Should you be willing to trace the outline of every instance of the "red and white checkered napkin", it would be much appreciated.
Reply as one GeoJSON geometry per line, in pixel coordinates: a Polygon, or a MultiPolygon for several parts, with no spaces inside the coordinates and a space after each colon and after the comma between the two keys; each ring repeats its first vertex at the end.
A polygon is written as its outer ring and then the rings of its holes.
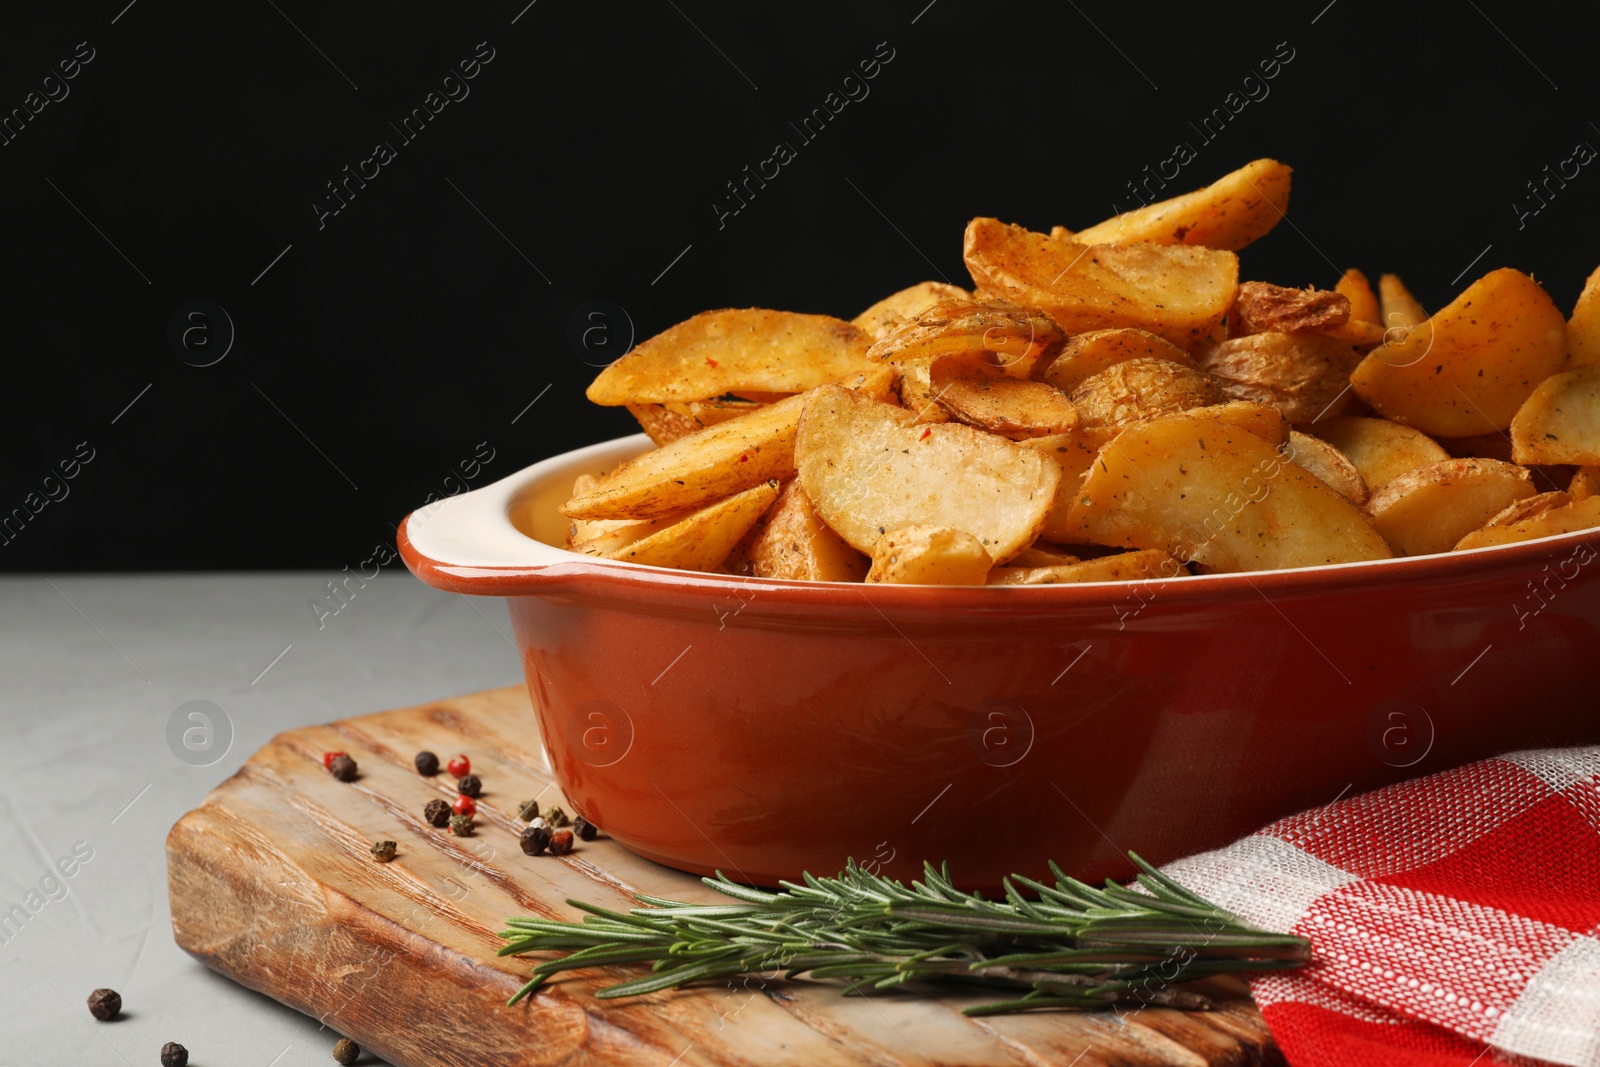
{"type": "Polygon", "coordinates": [[[1354,1063],[1464,1067],[1537,1061],[1600,1067],[1600,747],[1523,751],[1343,800],[1282,820],[1228,847],[1178,861],[1163,868],[1192,891],[1268,930],[1301,934],[1312,942],[1313,963],[1301,971],[1255,978],[1251,989],[1276,1039],[1293,1067],[1343,1067],[1354,1063]]]}

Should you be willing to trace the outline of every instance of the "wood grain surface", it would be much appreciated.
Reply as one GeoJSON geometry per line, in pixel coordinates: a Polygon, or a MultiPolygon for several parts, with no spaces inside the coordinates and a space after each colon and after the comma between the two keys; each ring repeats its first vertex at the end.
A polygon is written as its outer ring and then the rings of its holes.
{"type": "Polygon", "coordinates": [[[958,1012],[969,999],[898,994],[844,999],[831,984],[750,980],[617,1001],[596,1001],[591,991],[618,980],[619,971],[581,971],[508,1010],[503,1003],[526,979],[529,962],[496,957],[502,920],[511,914],[577,918],[568,897],[622,908],[633,891],[690,900],[724,900],[693,877],[634,856],[602,836],[564,857],[527,857],[518,848],[517,802],[564,803],[545,766],[527,693],[520,685],[282,733],[173,827],[167,843],[171,912],[178,945],[218,972],[325,1022],[330,1028],[402,1067],[505,1065],[843,1065],[1181,1065],[1203,1067],[1283,1062],[1241,984],[1212,984],[1220,1010],[1192,1013],[1150,1008],[1126,1013],[1051,1013],[971,1019],[958,1012]],[[430,799],[455,797],[452,775],[419,776],[411,759],[420,750],[468,754],[484,785],[474,837],[456,838],[425,823],[421,810],[430,799]],[[323,769],[322,753],[343,750],[359,762],[360,777],[344,784],[323,769]],[[380,838],[398,842],[398,858],[379,864],[367,851],[380,838]]]}

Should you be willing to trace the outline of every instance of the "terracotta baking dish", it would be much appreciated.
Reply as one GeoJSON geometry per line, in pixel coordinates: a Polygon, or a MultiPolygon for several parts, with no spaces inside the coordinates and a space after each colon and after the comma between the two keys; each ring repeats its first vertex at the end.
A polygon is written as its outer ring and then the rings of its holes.
{"type": "Polygon", "coordinates": [[[1041,875],[1049,858],[1088,880],[1127,874],[1130,848],[1158,862],[1223,844],[1275,818],[1340,795],[1513,748],[1600,740],[1594,678],[1600,658],[1600,530],[1456,554],[1296,570],[1125,583],[995,588],[876,586],[790,582],[677,572],[584,557],[562,549],[565,521],[557,512],[578,473],[597,473],[650,446],[640,435],[569,452],[407,516],[397,538],[405,563],[428,585],[465,594],[505,597],[551,768],[575,809],[636,853],[675,867],[767,884],[808,871],[835,872],[849,856],[901,878],[918,875],[923,860],[949,860],[961,885],[992,889],[1010,871],[1041,875]]]}

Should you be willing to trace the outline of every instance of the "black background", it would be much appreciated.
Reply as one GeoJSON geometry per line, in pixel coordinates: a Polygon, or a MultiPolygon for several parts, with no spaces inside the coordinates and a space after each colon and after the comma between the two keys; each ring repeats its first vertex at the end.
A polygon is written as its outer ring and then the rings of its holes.
{"type": "Polygon", "coordinates": [[[493,450],[472,486],[578,445],[633,431],[625,413],[589,407],[581,393],[593,373],[567,343],[568,321],[584,302],[603,298],[625,309],[640,340],[706,307],[756,305],[849,316],[889,291],[932,276],[961,283],[960,232],[971,215],[1079,229],[1132,204],[1125,185],[1187,142],[1198,151],[1166,195],[1206,183],[1253,158],[1272,155],[1296,166],[1291,220],[1244,254],[1244,276],[1330,287],[1344,266],[1400,273],[1429,308],[1441,306],[1478,274],[1506,264],[1535,273],[1565,310],[1600,257],[1600,171],[1593,164],[1518,225],[1526,182],[1600,138],[1596,66],[1588,37],[1549,8],[1492,1],[1280,5],[980,4],[967,0],[764,6],[688,0],[631,3],[339,4],[254,0],[225,4],[49,4],[0,31],[0,113],[8,114],[85,40],[95,57],[0,153],[5,255],[0,516],[42,495],[46,477],[86,441],[95,458],[0,548],[0,567],[11,570],[336,567],[359,564],[414,505],[461,484],[460,463],[493,450]],[[173,309],[198,298],[225,308],[237,336],[220,363],[190,367],[166,341],[173,309]],[[483,42],[494,57],[410,144],[391,129],[483,42]],[[883,43],[894,57],[810,144],[791,129],[883,43]],[[1281,47],[1294,55],[1209,144],[1193,128],[1281,47]],[[721,226],[713,204],[782,140],[798,157],[721,226]],[[398,156],[321,227],[313,203],[384,140],[398,156]]]}

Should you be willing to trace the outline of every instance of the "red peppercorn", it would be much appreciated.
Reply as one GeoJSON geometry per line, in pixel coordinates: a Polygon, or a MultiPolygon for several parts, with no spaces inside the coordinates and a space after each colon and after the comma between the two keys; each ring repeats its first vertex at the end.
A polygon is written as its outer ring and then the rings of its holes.
{"type": "Polygon", "coordinates": [[[452,805],[452,809],[456,814],[468,816],[474,815],[476,811],[476,805],[473,799],[464,795],[459,795],[452,805]]]}
{"type": "Polygon", "coordinates": [[[569,830],[559,830],[552,834],[548,846],[549,852],[555,856],[564,855],[571,852],[573,848],[573,833],[569,830]]]}
{"type": "Polygon", "coordinates": [[[347,753],[340,751],[331,751],[323,753],[323,761],[325,768],[331,770],[334,759],[347,753]]]}
{"type": "Polygon", "coordinates": [[[469,759],[464,755],[458,755],[449,760],[447,767],[449,773],[458,778],[463,777],[470,773],[471,765],[469,759]]]}

